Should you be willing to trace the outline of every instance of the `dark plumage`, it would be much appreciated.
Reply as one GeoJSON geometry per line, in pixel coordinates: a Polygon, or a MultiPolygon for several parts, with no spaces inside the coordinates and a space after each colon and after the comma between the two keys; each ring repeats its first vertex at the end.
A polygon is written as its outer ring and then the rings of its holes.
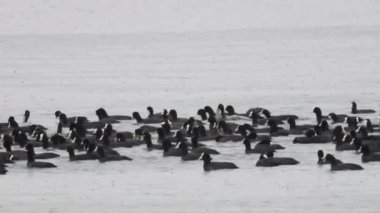
{"type": "Polygon", "coordinates": [[[280,145],[276,144],[270,144],[270,138],[269,140],[267,139],[261,141],[260,143],[256,144],[254,148],[252,150],[251,145],[251,141],[247,138],[245,138],[243,142],[243,143],[245,146],[245,153],[248,154],[253,154],[251,153],[258,154],[262,154],[266,153],[280,149],[284,149],[285,148],[280,145]]]}
{"type": "Polygon", "coordinates": [[[301,125],[296,125],[296,120],[293,118],[291,117],[287,119],[287,123],[289,124],[289,134],[294,135],[299,135],[304,133],[307,129],[314,128],[314,125],[307,124],[301,125]]]}
{"type": "Polygon", "coordinates": [[[325,158],[327,163],[330,163],[331,165],[331,170],[334,171],[352,170],[364,170],[362,169],[364,168],[359,165],[351,163],[340,163],[336,160],[334,156],[330,154],[327,154],[325,158]]]}
{"type": "Polygon", "coordinates": [[[132,114],[132,118],[137,121],[137,123],[153,124],[157,124],[163,122],[163,119],[159,118],[148,118],[150,117],[143,119],[138,112],[133,112],[132,114]]]}
{"type": "Polygon", "coordinates": [[[180,142],[178,146],[179,148],[182,152],[182,153],[181,159],[184,161],[198,160],[202,154],[202,153],[191,152],[189,153],[188,147],[186,143],[182,142],[180,142]]]}
{"type": "Polygon", "coordinates": [[[107,120],[107,122],[109,123],[108,121],[113,120],[132,120],[132,117],[124,115],[108,115],[108,113],[104,110],[106,109],[100,108],[96,110],[96,114],[98,117],[100,122],[102,120],[107,120]]]}
{"type": "Polygon", "coordinates": [[[308,136],[299,137],[295,137],[293,141],[293,143],[307,144],[316,143],[329,143],[333,141],[331,136],[321,135],[314,135],[316,136],[306,137],[308,136]]]}
{"type": "Polygon", "coordinates": [[[53,168],[57,167],[57,166],[49,162],[41,162],[35,161],[34,155],[34,149],[32,145],[31,144],[27,144],[26,148],[27,150],[27,154],[28,158],[27,165],[28,168],[53,168]]]}
{"type": "Polygon", "coordinates": [[[153,107],[149,106],[147,108],[148,114],[148,118],[161,119],[162,121],[163,117],[163,114],[161,113],[154,113],[153,107]]]}
{"type": "Polygon", "coordinates": [[[323,116],[322,113],[321,109],[319,107],[315,107],[313,110],[313,114],[314,112],[316,116],[316,120],[318,124],[321,123],[322,120],[324,120],[328,119],[328,116],[323,116]]]}
{"type": "Polygon", "coordinates": [[[0,175],[5,175],[8,171],[5,167],[7,166],[2,163],[0,163],[0,175]]]}
{"type": "Polygon", "coordinates": [[[24,114],[24,118],[23,122],[25,123],[28,122],[30,115],[30,111],[29,110],[25,110],[24,114]]]}
{"type": "Polygon", "coordinates": [[[342,134],[339,134],[334,137],[335,139],[336,144],[335,149],[337,151],[353,150],[357,150],[357,148],[355,144],[350,142],[352,140],[351,136],[342,134]]]}
{"type": "Polygon", "coordinates": [[[152,137],[150,133],[146,132],[144,134],[143,141],[145,141],[147,148],[149,151],[154,150],[161,150],[163,149],[162,145],[157,144],[153,144],[151,139],[152,137]]]}
{"type": "Polygon", "coordinates": [[[178,147],[174,147],[171,143],[170,140],[166,139],[162,141],[163,155],[165,157],[172,156],[176,157],[180,157],[184,155],[183,151],[178,147]]]}
{"type": "Polygon", "coordinates": [[[369,114],[376,113],[376,111],[372,109],[357,109],[357,105],[356,102],[352,102],[351,113],[354,114],[369,114]]]}
{"type": "Polygon", "coordinates": [[[295,165],[300,163],[296,160],[292,158],[284,157],[273,157],[273,151],[269,151],[267,154],[267,158],[265,158],[263,154],[260,157],[256,164],[257,167],[270,167],[284,165],[295,165]]]}
{"type": "Polygon", "coordinates": [[[264,109],[261,113],[268,119],[273,119],[275,121],[285,121],[290,118],[294,119],[294,120],[298,119],[298,116],[294,115],[274,115],[276,116],[271,115],[271,114],[268,110],[264,109]]]}
{"type": "Polygon", "coordinates": [[[113,161],[119,161],[126,160],[131,161],[132,159],[126,156],[114,155],[106,155],[106,154],[103,147],[102,146],[98,146],[97,150],[99,159],[98,157],[99,162],[104,163],[102,162],[113,161]]]}
{"type": "Polygon", "coordinates": [[[239,168],[233,163],[229,162],[211,162],[212,159],[209,154],[205,153],[203,153],[200,158],[202,161],[203,159],[203,169],[206,171],[214,170],[227,169],[235,169],[239,168]]]}
{"type": "Polygon", "coordinates": [[[77,161],[90,160],[94,160],[98,159],[98,155],[95,153],[90,152],[90,153],[75,155],[74,150],[75,149],[71,146],[68,146],[67,149],[68,154],[69,152],[69,157],[70,161],[77,161]]]}
{"type": "Polygon", "coordinates": [[[367,145],[363,145],[361,149],[362,153],[363,153],[362,156],[362,162],[367,163],[367,162],[376,161],[380,161],[380,154],[375,153],[371,153],[370,150],[369,146],[367,145]]]}
{"type": "Polygon", "coordinates": [[[332,121],[332,123],[343,123],[345,120],[347,116],[348,115],[343,114],[329,113],[328,117],[329,115],[329,117],[332,121]]]}
{"type": "Polygon", "coordinates": [[[278,125],[276,121],[271,118],[270,118],[267,123],[267,124],[270,128],[270,136],[276,137],[277,136],[287,136],[289,135],[289,131],[286,130],[280,127],[278,127],[278,125]]]}
{"type": "MultiPolygon", "coordinates": [[[[323,164],[327,164],[326,160],[325,160],[323,151],[322,150],[318,150],[317,156],[318,154],[318,160],[317,164],[321,165],[323,164]]],[[[343,162],[337,159],[334,159],[336,160],[336,162],[341,163],[343,162]]]]}

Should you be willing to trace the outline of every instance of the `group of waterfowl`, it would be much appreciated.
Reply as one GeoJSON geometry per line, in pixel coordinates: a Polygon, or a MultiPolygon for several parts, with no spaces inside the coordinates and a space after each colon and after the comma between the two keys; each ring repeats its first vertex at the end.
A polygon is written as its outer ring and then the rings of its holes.
{"type": "MultiPolygon", "coordinates": [[[[233,142],[241,142],[245,147],[245,154],[259,154],[260,156],[256,163],[257,167],[270,167],[284,165],[295,165],[300,162],[292,158],[282,157],[275,157],[274,153],[286,148],[278,144],[271,143],[273,137],[294,135],[293,144],[330,143],[335,144],[336,151],[352,150],[361,154],[363,163],[374,161],[380,161],[380,144],[380,135],[371,134],[380,130],[379,125],[372,125],[371,120],[360,117],[376,111],[357,109],[357,104],[353,101],[350,114],[329,113],[326,117],[318,106],[313,109],[317,120],[312,124],[297,125],[298,115],[273,115],[266,109],[259,107],[250,109],[245,113],[237,113],[231,105],[226,106],[219,104],[216,110],[209,106],[199,109],[196,117],[184,118],[178,117],[176,110],[165,110],[161,113],[155,113],[152,107],[147,107],[148,115],[143,119],[139,112],[133,112],[132,116],[122,115],[110,115],[102,108],[95,111],[99,121],[91,121],[82,116],[70,117],[60,111],[54,112],[57,120],[57,130],[53,135],[48,135],[45,127],[38,124],[27,124],[31,113],[27,109],[24,114],[23,126],[19,125],[13,116],[9,117],[8,122],[0,124],[0,133],[2,137],[4,151],[0,152],[0,173],[4,175],[7,171],[7,164],[26,159],[28,168],[52,168],[57,166],[51,163],[38,160],[42,159],[56,158],[60,156],[52,151],[56,149],[67,150],[70,161],[95,160],[101,162],[126,160],[131,162],[131,157],[123,156],[113,149],[118,147],[131,148],[145,144],[147,151],[157,150],[163,152],[163,156],[178,156],[184,161],[203,159],[203,167],[205,171],[221,169],[234,169],[239,168],[232,162],[212,162],[211,156],[220,154],[217,150],[209,148],[204,143],[214,140],[218,143],[233,142]],[[115,131],[112,125],[124,120],[132,120],[133,118],[139,125],[133,132],[125,131],[115,131]],[[47,152],[41,153],[35,153],[34,147],[41,147],[47,152]],[[21,147],[14,150],[15,146],[21,147]],[[256,144],[252,148],[252,142],[256,144]],[[153,139],[157,141],[153,144],[153,139]]],[[[318,150],[318,164],[331,164],[331,170],[358,170],[363,169],[360,165],[345,163],[337,159],[331,154],[324,155],[323,150],[318,150]]]]}

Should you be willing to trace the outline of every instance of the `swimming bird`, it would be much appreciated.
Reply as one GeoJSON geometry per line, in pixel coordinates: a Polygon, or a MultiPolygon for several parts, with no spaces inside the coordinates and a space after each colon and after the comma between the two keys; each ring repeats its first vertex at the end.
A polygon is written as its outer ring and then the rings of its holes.
{"type": "Polygon", "coordinates": [[[270,139],[265,139],[261,141],[257,144],[255,146],[252,150],[251,146],[251,142],[249,138],[245,138],[243,141],[243,143],[245,146],[245,153],[248,154],[254,153],[256,154],[260,154],[267,153],[270,151],[274,151],[280,149],[285,149],[284,147],[278,144],[271,144],[270,141],[271,143],[270,139]]]}
{"type": "Polygon", "coordinates": [[[287,120],[288,125],[289,123],[289,134],[294,135],[299,135],[304,133],[307,129],[314,128],[315,125],[306,124],[302,125],[296,125],[296,122],[294,118],[290,117],[287,120]]]}
{"type": "Polygon", "coordinates": [[[57,166],[49,162],[45,162],[35,161],[35,156],[34,149],[32,144],[28,144],[26,145],[27,153],[27,159],[28,159],[27,163],[27,167],[30,168],[53,168],[57,167],[57,166]]]}
{"type": "MultiPolygon", "coordinates": [[[[328,135],[323,134],[319,134],[319,133],[323,133],[320,131],[315,131],[314,129],[310,129],[305,132],[305,136],[296,137],[293,139],[293,143],[305,144],[318,143],[328,143],[333,141],[333,139],[331,135],[327,134],[328,135]],[[318,132],[318,134],[316,133],[318,132]]],[[[321,129],[317,128],[315,129],[319,130],[321,129]]]]}
{"type": "Polygon", "coordinates": [[[218,122],[217,128],[220,133],[224,135],[225,134],[233,134],[234,130],[238,128],[237,127],[240,125],[234,123],[228,122],[228,123],[223,120],[222,120],[218,122]]]}
{"type": "MultiPolygon", "coordinates": [[[[231,105],[227,105],[225,109],[227,113],[228,116],[238,116],[242,117],[249,118],[249,116],[251,112],[250,110],[248,114],[246,113],[236,113],[234,107],[231,105]]],[[[262,110],[261,108],[260,111],[257,112],[263,111],[262,110]]]]}
{"type": "Polygon", "coordinates": [[[256,164],[257,167],[270,167],[284,165],[294,165],[299,164],[299,161],[296,160],[292,158],[286,157],[273,157],[273,151],[269,151],[266,155],[267,155],[266,159],[263,154],[260,157],[256,164]]]}
{"type": "Polygon", "coordinates": [[[339,163],[333,155],[329,154],[327,154],[325,158],[326,162],[331,164],[331,170],[334,171],[351,170],[364,170],[362,169],[364,168],[359,165],[351,163],[339,163]]]}
{"type": "Polygon", "coordinates": [[[261,154],[266,153],[271,150],[275,150],[272,147],[268,146],[260,146],[256,148],[252,149],[251,146],[251,141],[249,139],[245,139],[244,138],[243,143],[245,146],[245,152],[246,154],[250,154],[254,153],[257,154],[261,154]]]}
{"type": "Polygon", "coordinates": [[[357,146],[353,143],[350,142],[353,140],[351,136],[349,135],[339,134],[334,136],[336,144],[335,149],[337,151],[353,150],[357,150],[357,146]]]}
{"type": "Polygon", "coordinates": [[[153,133],[151,132],[156,132],[158,128],[159,127],[148,125],[143,125],[138,128],[144,133],[145,132],[153,133]]]}
{"type": "Polygon", "coordinates": [[[2,163],[0,163],[0,175],[5,175],[8,171],[5,167],[7,166],[2,163]]]}
{"type": "Polygon", "coordinates": [[[89,121],[88,120],[86,117],[82,116],[67,117],[67,115],[59,110],[58,110],[54,113],[56,118],[59,119],[59,123],[63,124],[62,125],[62,126],[67,127],[71,124],[69,123],[74,123],[79,119],[85,122],[89,121]]]}
{"type": "Polygon", "coordinates": [[[376,153],[371,153],[370,148],[368,145],[363,145],[361,148],[361,152],[363,153],[362,156],[362,162],[367,163],[367,162],[376,161],[380,161],[380,154],[376,153]]]}
{"type": "Polygon", "coordinates": [[[230,162],[211,162],[212,158],[211,157],[208,153],[203,153],[200,158],[202,161],[203,159],[203,167],[204,171],[218,170],[223,169],[236,169],[238,168],[234,163],[230,162]]]}
{"type": "Polygon", "coordinates": [[[269,119],[268,120],[267,124],[270,128],[270,132],[269,130],[270,136],[276,137],[277,136],[287,136],[289,135],[289,131],[286,130],[280,127],[278,127],[277,122],[271,118],[269,119]]]}
{"type": "Polygon", "coordinates": [[[180,142],[178,146],[179,148],[182,152],[181,160],[182,159],[184,161],[198,160],[202,154],[203,153],[191,152],[189,153],[188,147],[185,142],[180,142]]]}
{"type": "MultiPolygon", "coordinates": [[[[115,140],[112,143],[109,136],[108,133],[107,133],[102,136],[101,140],[103,143],[104,147],[108,148],[106,149],[113,148],[117,148],[122,147],[127,148],[131,148],[136,145],[133,143],[128,142],[124,140],[124,141],[117,142],[116,136],[115,140]]],[[[120,135],[119,136],[120,138],[120,135]]]]}
{"type": "Polygon", "coordinates": [[[92,152],[88,152],[90,153],[76,155],[74,152],[74,148],[71,146],[67,146],[67,152],[69,153],[69,157],[70,161],[77,161],[90,160],[94,160],[98,159],[98,155],[92,152]]]}
{"type": "Polygon", "coordinates": [[[342,123],[346,120],[346,116],[347,118],[348,116],[344,114],[338,114],[331,112],[333,113],[329,113],[328,115],[329,117],[332,121],[332,123],[342,123]]]}
{"type": "Polygon", "coordinates": [[[357,109],[357,105],[355,101],[353,101],[352,104],[351,113],[354,114],[371,114],[376,112],[375,110],[371,109],[357,109]]]}
{"type": "Polygon", "coordinates": [[[163,114],[161,113],[154,113],[153,107],[149,106],[147,108],[148,114],[148,118],[161,119],[162,121],[163,117],[163,114]]]}
{"type": "Polygon", "coordinates": [[[104,108],[100,108],[96,110],[95,113],[100,121],[104,121],[108,123],[111,123],[112,121],[127,120],[132,120],[132,118],[131,116],[123,115],[108,115],[108,114],[104,108]]]}
{"type": "MultiPolygon", "coordinates": [[[[138,146],[144,144],[144,142],[141,138],[140,140],[140,136],[136,136],[136,134],[134,138],[126,138],[125,135],[126,132],[116,132],[116,137],[114,138],[114,142],[119,143],[129,143],[133,145],[134,146],[138,146]]],[[[142,135],[141,136],[142,138],[142,135]]]]}
{"type": "Polygon", "coordinates": [[[216,117],[216,114],[213,109],[209,106],[205,106],[204,109],[204,110],[208,115],[208,117],[216,117]]]}
{"type": "MultiPolygon", "coordinates": [[[[263,117],[259,114],[262,111],[258,112],[257,112],[253,110],[252,110],[248,116],[251,120],[252,122],[252,126],[263,125],[265,125],[266,124],[268,119],[267,119],[263,117]]],[[[276,121],[279,125],[280,124],[284,123],[280,120],[276,121]]]]}
{"type": "MultiPolygon", "coordinates": [[[[317,156],[318,154],[318,160],[317,164],[321,165],[323,164],[327,164],[326,160],[324,158],[324,152],[322,150],[318,150],[317,156]]],[[[336,162],[341,163],[343,162],[337,159],[334,159],[336,160],[336,162]]]]}
{"type": "Polygon", "coordinates": [[[24,118],[23,122],[26,123],[28,122],[30,115],[30,111],[29,110],[25,110],[24,114],[24,118]]]}
{"type": "Polygon", "coordinates": [[[171,109],[169,110],[168,119],[172,122],[172,125],[176,126],[173,123],[179,123],[181,125],[185,122],[186,122],[190,119],[188,118],[182,118],[178,117],[177,111],[175,109],[171,109]]]}
{"type": "Polygon", "coordinates": [[[318,124],[321,123],[322,120],[325,120],[329,118],[328,116],[323,116],[322,113],[321,109],[319,107],[315,107],[313,110],[313,113],[315,113],[317,122],[318,124]]]}
{"type": "Polygon", "coordinates": [[[380,131],[379,129],[379,125],[373,125],[370,119],[366,119],[365,122],[366,120],[366,127],[369,132],[375,132],[375,129],[373,128],[376,128],[376,132],[379,132],[380,131]]]}
{"type": "Polygon", "coordinates": [[[380,143],[380,135],[369,135],[368,132],[367,128],[364,126],[362,126],[357,129],[358,135],[359,138],[362,139],[363,143],[380,143]]]}
{"type": "Polygon", "coordinates": [[[143,139],[146,143],[147,149],[148,151],[155,150],[161,150],[163,149],[162,145],[157,144],[153,144],[151,139],[152,137],[150,133],[146,132],[144,133],[144,137],[143,139]]]}
{"type": "Polygon", "coordinates": [[[172,145],[170,140],[166,139],[165,138],[162,142],[163,154],[164,157],[172,156],[179,157],[183,156],[184,154],[180,148],[179,150],[179,146],[175,147],[172,145]]]}
{"type": "Polygon", "coordinates": [[[160,118],[148,118],[150,117],[143,119],[138,112],[133,112],[132,114],[132,118],[138,122],[136,123],[142,124],[140,123],[151,124],[157,124],[162,122],[164,120],[160,118]]]}
{"type": "Polygon", "coordinates": [[[126,156],[114,155],[106,155],[105,151],[104,150],[103,146],[98,146],[97,150],[99,159],[98,157],[99,162],[103,163],[109,161],[119,161],[126,160],[131,161],[132,159],[126,156]]]}
{"type": "Polygon", "coordinates": [[[201,126],[194,127],[192,132],[192,136],[198,138],[198,141],[211,141],[216,139],[217,135],[212,135],[211,136],[210,131],[206,131],[205,127],[203,125],[199,125],[201,126]]]}
{"type": "MultiPolygon", "coordinates": [[[[268,119],[273,119],[273,120],[278,122],[279,121],[285,121],[289,118],[293,118],[294,120],[298,119],[298,116],[294,115],[277,115],[273,116],[269,111],[270,110],[264,109],[261,113],[268,119]]],[[[279,122],[278,124],[280,124],[279,122]]]]}
{"type": "MultiPolygon", "coordinates": [[[[259,107],[253,107],[249,109],[248,109],[245,114],[247,117],[251,117],[252,114],[256,114],[259,115],[263,110],[267,110],[265,108],[259,107]]],[[[259,118],[262,118],[260,115],[259,118]]]]}
{"type": "Polygon", "coordinates": [[[13,128],[18,128],[19,126],[14,117],[12,116],[11,115],[8,119],[8,127],[13,128]]]}
{"type": "Polygon", "coordinates": [[[363,119],[359,117],[354,117],[348,116],[345,118],[345,122],[348,124],[348,128],[351,129],[356,129],[358,128],[358,124],[362,122],[363,120],[363,119]]]}
{"type": "Polygon", "coordinates": [[[200,116],[202,121],[206,121],[208,119],[206,111],[204,109],[200,109],[196,112],[198,113],[196,114],[200,116]]]}

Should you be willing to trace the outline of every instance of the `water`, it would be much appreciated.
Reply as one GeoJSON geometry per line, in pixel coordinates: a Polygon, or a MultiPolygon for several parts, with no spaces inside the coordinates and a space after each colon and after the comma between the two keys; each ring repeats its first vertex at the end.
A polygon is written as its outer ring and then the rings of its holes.
{"type": "MultiPolygon", "coordinates": [[[[146,108],[149,104],[157,110],[176,108],[181,117],[195,116],[197,109],[207,105],[215,107],[220,103],[232,104],[239,113],[259,105],[268,108],[273,114],[294,113],[301,116],[301,123],[314,123],[313,107],[320,106],[324,114],[331,112],[349,113],[351,100],[356,100],[360,108],[372,108],[379,111],[380,51],[380,27],[328,27],[318,28],[243,30],[180,34],[79,35],[31,36],[0,36],[0,112],[0,121],[5,121],[12,114],[20,124],[24,110],[28,108],[32,112],[30,122],[37,122],[49,127],[49,134],[56,130],[55,111],[59,109],[70,116],[83,115],[96,121],[95,110],[102,106],[111,114],[129,114],[136,110],[146,117],[146,108]]],[[[217,144],[213,142],[205,142],[211,147],[218,150],[223,154],[213,157],[215,161],[232,161],[239,166],[239,170],[206,172],[202,168],[202,161],[184,162],[177,158],[163,158],[161,152],[147,152],[143,146],[127,149],[116,149],[121,153],[133,158],[133,162],[113,162],[102,164],[96,162],[69,162],[67,152],[57,151],[63,157],[50,161],[59,166],[55,170],[33,170],[27,169],[24,161],[10,166],[8,174],[1,177],[0,210],[11,212],[65,212],[100,211],[127,212],[302,212],[306,209],[311,212],[378,212],[380,164],[374,163],[363,164],[364,171],[331,172],[328,166],[321,167],[316,165],[316,153],[319,148],[331,153],[343,161],[361,164],[359,155],[352,152],[335,152],[333,144],[309,145],[293,145],[291,137],[277,137],[273,142],[287,147],[275,155],[292,157],[300,161],[299,165],[274,168],[258,168],[254,166],[259,156],[244,154],[244,146],[240,143],[217,144]]],[[[134,130],[137,126],[132,120],[114,126],[119,130],[134,130]]],[[[369,116],[375,124],[379,121],[376,114],[369,116]]]]}

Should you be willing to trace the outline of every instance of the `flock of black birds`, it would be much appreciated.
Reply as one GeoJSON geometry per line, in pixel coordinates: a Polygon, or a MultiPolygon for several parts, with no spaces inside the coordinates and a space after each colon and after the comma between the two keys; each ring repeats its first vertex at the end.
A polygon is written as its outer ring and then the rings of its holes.
{"type": "MultiPolygon", "coordinates": [[[[55,153],[53,149],[67,150],[70,161],[89,160],[97,160],[101,162],[126,160],[131,161],[129,157],[121,155],[112,148],[120,147],[131,148],[145,144],[148,151],[159,150],[165,156],[176,156],[185,161],[196,160],[203,160],[203,167],[205,171],[221,169],[234,169],[238,168],[233,162],[212,162],[211,156],[220,154],[217,150],[209,148],[201,142],[215,141],[219,143],[232,142],[242,142],[245,147],[245,154],[257,154],[261,155],[255,166],[264,167],[270,167],[284,165],[295,165],[300,162],[292,158],[274,157],[274,153],[286,148],[278,144],[271,144],[272,137],[295,135],[293,143],[299,144],[328,143],[334,144],[337,151],[351,150],[361,155],[362,162],[380,161],[380,144],[380,135],[372,134],[380,131],[379,125],[373,125],[370,119],[359,117],[376,111],[369,109],[357,109],[357,104],[353,101],[351,111],[348,115],[331,113],[325,116],[319,107],[315,107],[313,111],[317,117],[314,124],[296,125],[297,115],[272,115],[267,109],[259,107],[250,109],[244,113],[236,113],[232,105],[225,106],[220,103],[215,111],[209,105],[197,111],[197,118],[178,118],[176,110],[165,110],[161,113],[155,113],[152,107],[147,107],[148,114],[147,118],[142,118],[138,112],[133,112],[132,116],[120,115],[110,115],[102,108],[95,111],[99,121],[90,121],[85,117],[68,117],[60,111],[54,112],[58,121],[57,130],[53,135],[48,135],[44,126],[37,124],[20,126],[12,115],[7,123],[0,123],[0,133],[2,137],[4,151],[0,152],[0,173],[4,175],[7,171],[7,164],[25,160],[28,168],[54,168],[56,165],[38,160],[61,157],[55,153]],[[133,118],[140,125],[133,132],[125,131],[115,131],[112,125],[124,120],[132,120],[133,118]],[[33,147],[42,147],[46,152],[36,154],[33,147]],[[21,147],[15,150],[11,147],[15,146],[21,147]],[[253,148],[251,143],[256,143],[253,148]],[[157,142],[153,143],[154,138],[157,142]]],[[[323,151],[319,149],[317,164],[331,164],[331,170],[359,170],[364,169],[359,165],[340,161],[331,154],[324,155],[323,151]]],[[[25,110],[23,124],[28,123],[31,111],[25,110]]]]}

